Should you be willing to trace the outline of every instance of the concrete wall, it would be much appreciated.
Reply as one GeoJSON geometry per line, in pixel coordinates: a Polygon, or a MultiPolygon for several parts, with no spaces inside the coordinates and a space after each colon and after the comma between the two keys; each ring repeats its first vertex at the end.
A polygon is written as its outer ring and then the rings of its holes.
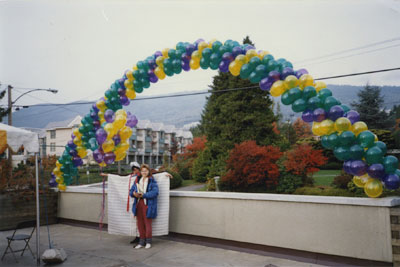
{"type": "MultiPolygon", "coordinates": [[[[170,232],[210,237],[314,252],[342,256],[380,261],[392,262],[392,250],[390,208],[400,204],[400,198],[390,198],[378,199],[331,197],[236,193],[171,191],[170,214],[170,232]]],[[[85,187],[75,188],[69,187],[66,192],[60,193],[59,217],[84,221],[98,222],[101,202],[101,189],[89,189],[85,187]]],[[[104,223],[107,223],[106,217],[104,223]]]]}

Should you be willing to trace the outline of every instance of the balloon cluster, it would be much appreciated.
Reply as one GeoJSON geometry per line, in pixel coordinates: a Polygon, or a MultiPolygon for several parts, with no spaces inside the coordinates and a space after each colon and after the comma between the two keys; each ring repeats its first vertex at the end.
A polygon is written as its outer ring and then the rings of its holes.
{"type": "Polygon", "coordinates": [[[294,70],[292,64],[283,58],[275,59],[268,51],[256,50],[254,46],[247,44],[240,45],[237,41],[228,40],[223,43],[217,40],[206,42],[201,38],[193,43],[185,42],[178,42],[173,50],[167,48],[157,52],[136,64],[132,70],[126,71],[122,78],[114,82],[102,98],[93,105],[90,113],[84,117],[80,128],[73,131],[72,138],[68,143],[53,172],[60,189],[64,189],[70,182],[72,176],[76,175],[78,166],[82,165],[82,160],[86,155],[87,148],[93,151],[93,157],[101,167],[123,159],[129,146],[127,142],[137,121],[136,117],[122,110],[122,106],[127,106],[136,95],[165,77],[200,68],[216,70],[246,79],[253,83],[258,83],[261,90],[268,91],[275,97],[281,96],[282,104],[291,105],[293,112],[302,112],[302,119],[313,124],[312,129],[314,134],[322,137],[323,146],[333,150],[338,159],[345,161],[344,170],[354,176],[354,183],[363,188],[368,196],[377,198],[382,192],[382,183],[389,189],[397,189],[400,183],[397,157],[389,156],[384,157],[386,145],[377,139],[364,122],[359,121],[359,114],[337,100],[323,82],[317,81],[304,69],[294,70]]]}

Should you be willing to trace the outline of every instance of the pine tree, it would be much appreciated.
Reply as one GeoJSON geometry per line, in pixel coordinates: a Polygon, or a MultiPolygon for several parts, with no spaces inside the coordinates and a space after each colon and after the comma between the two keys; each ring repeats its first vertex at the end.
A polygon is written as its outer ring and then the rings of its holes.
{"type": "MultiPolygon", "coordinates": [[[[207,102],[202,114],[201,125],[200,125],[202,132],[206,134],[211,153],[213,159],[217,159],[222,154],[227,154],[235,145],[247,140],[254,140],[259,145],[268,145],[274,143],[279,137],[273,130],[273,124],[277,119],[272,110],[272,102],[268,93],[257,88],[252,88],[241,90],[218,93],[218,91],[235,88],[239,88],[254,87],[255,85],[246,80],[233,76],[229,73],[223,73],[219,72],[213,79],[212,90],[212,94],[207,98],[207,102]]],[[[243,42],[253,45],[247,36],[243,42]]]]}
{"type": "Polygon", "coordinates": [[[368,83],[363,89],[357,93],[359,100],[351,104],[357,111],[360,115],[360,120],[366,123],[370,129],[388,129],[392,127],[394,121],[390,118],[389,114],[385,110],[383,104],[384,104],[384,100],[381,94],[381,88],[377,86],[370,86],[368,83]]]}
{"type": "MultiPolygon", "coordinates": [[[[7,115],[9,111],[9,109],[8,108],[4,108],[0,107],[0,122],[2,121],[3,117],[7,115]]],[[[2,90],[4,91],[0,92],[0,100],[5,96],[6,92],[6,90],[2,90]]]]}

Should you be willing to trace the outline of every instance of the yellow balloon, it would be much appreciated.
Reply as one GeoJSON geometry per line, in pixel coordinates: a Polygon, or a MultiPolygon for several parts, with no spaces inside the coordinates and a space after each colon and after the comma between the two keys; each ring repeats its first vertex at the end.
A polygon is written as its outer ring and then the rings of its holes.
{"type": "Polygon", "coordinates": [[[374,134],[374,140],[375,142],[379,141],[379,140],[376,134],[374,134]]]}
{"type": "Polygon", "coordinates": [[[285,92],[284,82],[279,80],[280,81],[275,81],[271,87],[270,92],[271,96],[276,97],[277,97],[281,95],[285,92]]]}
{"type": "Polygon", "coordinates": [[[200,66],[200,61],[198,60],[196,60],[192,58],[193,59],[191,59],[189,64],[191,69],[195,70],[199,68],[200,66]]]}
{"type": "Polygon", "coordinates": [[[127,77],[129,81],[133,81],[134,80],[133,73],[131,70],[128,70],[126,73],[126,77],[127,77]]]}
{"type": "Polygon", "coordinates": [[[58,189],[62,191],[65,191],[66,189],[66,185],[64,184],[58,184],[58,189]]]}
{"type": "Polygon", "coordinates": [[[121,140],[125,140],[129,138],[132,134],[132,129],[130,127],[126,126],[122,127],[120,131],[119,132],[119,133],[121,140]]]}
{"type": "Polygon", "coordinates": [[[57,159],[56,163],[56,167],[60,168],[62,165],[57,159]]]}
{"type": "Polygon", "coordinates": [[[115,112],[115,116],[117,116],[121,115],[125,117],[127,116],[127,114],[125,110],[123,109],[119,109],[115,112]]]}
{"type": "Polygon", "coordinates": [[[327,88],[327,87],[326,83],[321,81],[317,81],[314,86],[317,92],[318,92],[323,89],[327,88]]]}
{"type": "Polygon", "coordinates": [[[299,81],[296,76],[292,75],[290,75],[285,78],[284,83],[286,89],[290,89],[298,86],[299,85],[299,81]]]}
{"type": "Polygon", "coordinates": [[[212,46],[215,41],[217,41],[217,39],[213,38],[213,39],[209,41],[208,48],[212,49],[212,46]]]}
{"type": "Polygon", "coordinates": [[[83,158],[86,157],[87,153],[86,147],[85,149],[83,146],[78,146],[76,149],[79,156],[79,157],[83,158]]]}
{"type": "Polygon", "coordinates": [[[115,161],[119,161],[123,160],[126,156],[126,152],[121,152],[123,153],[115,153],[116,156],[115,161]]]}
{"type": "Polygon", "coordinates": [[[59,167],[57,167],[53,169],[53,174],[56,176],[60,176],[62,173],[59,167]]]}
{"type": "Polygon", "coordinates": [[[130,100],[131,98],[131,100],[136,98],[136,92],[132,89],[127,89],[126,91],[126,95],[130,100]]]}
{"type": "Polygon", "coordinates": [[[114,141],[111,139],[107,139],[102,145],[103,151],[106,153],[113,151],[115,146],[114,141]]]}
{"type": "Polygon", "coordinates": [[[382,194],[383,190],[382,182],[377,179],[369,179],[364,186],[364,192],[365,192],[367,196],[374,198],[378,197],[382,194]]]}
{"type": "Polygon", "coordinates": [[[364,188],[365,184],[367,183],[369,179],[373,179],[367,174],[365,174],[361,176],[354,176],[353,178],[353,182],[357,187],[364,188]]]}
{"type": "Polygon", "coordinates": [[[246,56],[241,54],[239,55],[235,58],[235,60],[236,62],[241,65],[246,64],[248,61],[246,56]]]}
{"type": "Polygon", "coordinates": [[[133,68],[133,70],[138,70],[138,69],[137,65],[134,65],[133,68]]]}
{"type": "Polygon", "coordinates": [[[107,108],[105,102],[102,100],[98,100],[96,103],[97,108],[102,111],[103,111],[107,108]]]}
{"type": "Polygon", "coordinates": [[[159,56],[156,58],[156,62],[157,66],[163,66],[163,63],[165,58],[163,56],[159,56]]]}
{"type": "Polygon", "coordinates": [[[319,136],[323,135],[321,131],[321,122],[315,122],[314,120],[312,127],[312,133],[317,136],[319,136]]]}
{"type": "Polygon", "coordinates": [[[125,126],[123,125],[125,125],[127,121],[126,116],[121,115],[117,115],[115,118],[115,119],[114,123],[113,121],[114,127],[116,130],[117,131],[123,127],[125,126]]]}
{"type": "Polygon", "coordinates": [[[101,125],[107,121],[104,119],[104,117],[103,117],[101,118],[100,119],[100,125],[101,125]]]}
{"type": "Polygon", "coordinates": [[[168,54],[169,48],[165,48],[161,51],[163,56],[163,57],[168,58],[168,54]]]}
{"type": "Polygon", "coordinates": [[[111,123],[107,123],[104,128],[104,129],[107,133],[107,139],[110,139],[115,135],[116,131],[115,126],[111,123]]]}
{"type": "Polygon", "coordinates": [[[352,129],[353,133],[357,136],[362,132],[368,130],[368,128],[365,122],[359,121],[357,122],[356,122],[352,125],[352,129]]]}
{"type": "Polygon", "coordinates": [[[99,110],[97,115],[99,115],[97,116],[101,119],[104,119],[104,111],[99,110]]]}
{"type": "Polygon", "coordinates": [[[247,61],[248,61],[253,57],[258,56],[258,52],[257,54],[256,50],[252,49],[248,50],[246,53],[247,61]]]}
{"type": "Polygon", "coordinates": [[[332,120],[328,119],[324,120],[323,120],[320,125],[320,130],[323,136],[324,135],[328,135],[334,132],[334,122],[332,120]]]}
{"type": "Polygon", "coordinates": [[[198,50],[200,54],[201,54],[204,49],[208,47],[208,44],[205,42],[200,42],[198,45],[198,50]]]}
{"type": "Polygon", "coordinates": [[[268,55],[270,53],[267,51],[262,51],[264,50],[260,51],[259,50],[258,57],[261,59],[263,59],[265,55],[268,55]]]}
{"type": "Polygon", "coordinates": [[[337,132],[341,132],[350,130],[351,128],[351,124],[350,120],[344,117],[339,117],[335,122],[334,128],[337,132]]]}
{"type": "Polygon", "coordinates": [[[77,137],[73,139],[73,143],[78,146],[81,146],[82,144],[82,140],[77,138],[77,137]]]}
{"type": "Polygon", "coordinates": [[[191,58],[194,60],[200,61],[201,57],[202,57],[200,52],[197,50],[196,50],[192,52],[191,58]]]}
{"type": "Polygon", "coordinates": [[[79,131],[78,127],[77,129],[76,127],[73,131],[73,133],[75,136],[76,137],[79,139],[81,139],[82,135],[79,131]]]}
{"type": "Polygon", "coordinates": [[[129,141],[123,141],[119,144],[118,149],[121,151],[127,151],[129,148],[129,141]]]}
{"type": "Polygon", "coordinates": [[[235,61],[232,61],[229,65],[229,69],[230,73],[234,76],[238,76],[240,74],[240,70],[242,65],[235,61]]]}
{"type": "Polygon", "coordinates": [[[100,162],[102,163],[99,163],[100,168],[101,167],[105,167],[107,164],[104,162],[100,162]]]}
{"type": "Polygon", "coordinates": [[[164,73],[163,67],[162,69],[159,65],[159,67],[155,67],[157,68],[154,70],[155,75],[161,80],[163,80],[166,76],[165,71],[164,73]]]}
{"type": "Polygon", "coordinates": [[[64,181],[63,177],[57,176],[56,178],[56,182],[59,184],[63,184],[64,182],[64,181]]]}
{"type": "Polygon", "coordinates": [[[124,86],[128,89],[133,89],[133,82],[127,79],[127,80],[124,81],[124,86]]]}
{"type": "Polygon", "coordinates": [[[312,86],[314,84],[314,80],[312,76],[308,74],[303,74],[300,78],[299,80],[300,88],[303,89],[308,86],[312,86]]]}

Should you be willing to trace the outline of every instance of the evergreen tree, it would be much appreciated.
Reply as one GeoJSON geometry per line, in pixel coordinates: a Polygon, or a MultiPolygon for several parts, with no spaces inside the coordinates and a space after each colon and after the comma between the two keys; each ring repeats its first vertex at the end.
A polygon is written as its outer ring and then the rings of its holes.
{"type": "Polygon", "coordinates": [[[392,127],[394,121],[390,117],[390,116],[385,110],[383,104],[384,104],[384,100],[381,94],[381,88],[377,86],[370,86],[368,83],[363,89],[357,93],[359,99],[357,102],[353,102],[352,105],[357,111],[360,115],[360,120],[366,122],[370,129],[388,129],[392,127]]]}
{"type": "MultiPolygon", "coordinates": [[[[200,128],[206,134],[211,153],[213,159],[217,159],[221,153],[225,154],[237,144],[247,140],[254,140],[259,145],[266,145],[274,143],[279,137],[273,131],[273,127],[272,123],[277,119],[272,110],[272,101],[269,96],[269,93],[256,88],[219,93],[218,91],[235,88],[239,88],[254,87],[255,85],[246,80],[233,76],[229,73],[225,73],[219,72],[213,79],[212,90],[212,94],[207,98],[207,102],[203,111],[200,128]]],[[[242,42],[253,45],[247,36],[242,42]]]]}
{"type": "MultiPolygon", "coordinates": [[[[8,114],[9,110],[8,108],[2,108],[0,105],[0,123],[3,119],[3,117],[4,117],[8,114]]],[[[6,95],[6,90],[2,90],[4,91],[0,92],[0,101],[3,97],[4,99],[5,93],[6,95]]]]}

